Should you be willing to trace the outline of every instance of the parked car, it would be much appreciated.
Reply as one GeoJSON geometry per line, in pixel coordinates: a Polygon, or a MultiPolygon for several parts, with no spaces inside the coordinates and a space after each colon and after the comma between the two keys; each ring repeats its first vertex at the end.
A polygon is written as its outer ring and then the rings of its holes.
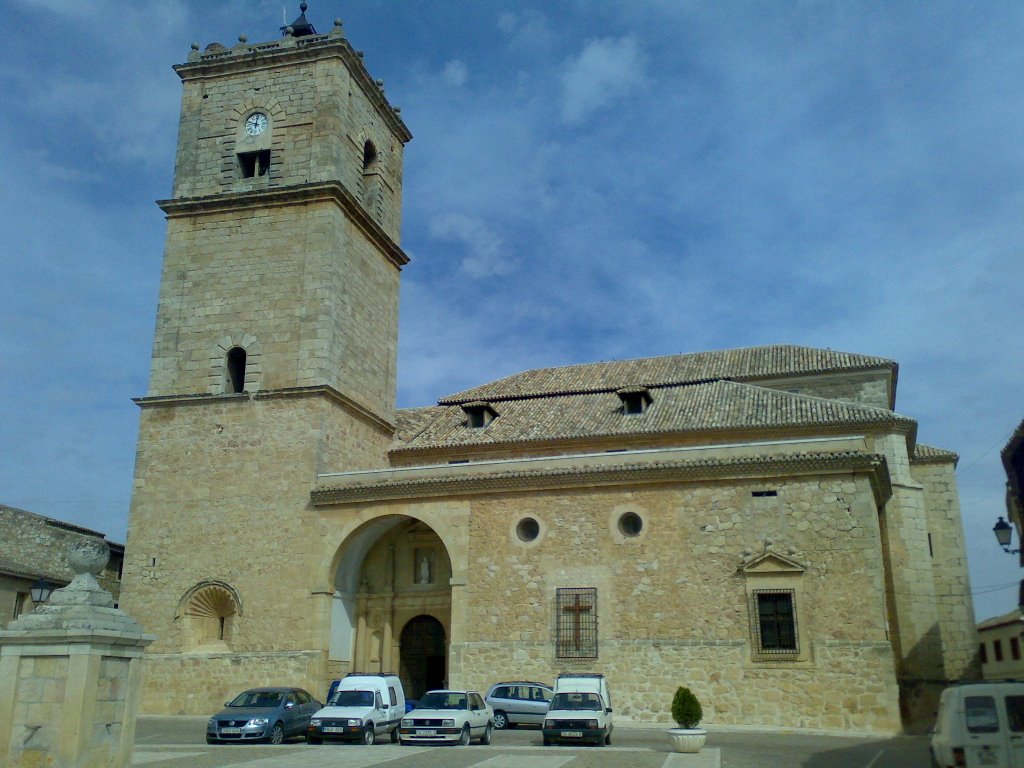
{"type": "Polygon", "coordinates": [[[542,683],[523,681],[499,682],[491,686],[485,698],[486,702],[492,707],[494,715],[494,726],[497,730],[522,724],[542,725],[553,694],[551,687],[542,683]]]}
{"type": "Polygon", "coordinates": [[[468,745],[473,738],[478,738],[483,745],[490,744],[493,726],[493,712],[477,691],[436,690],[427,692],[419,701],[416,708],[402,719],[399,734],[401,744],[428,743],[448,743],[468,745]]]}
{"type": "Polygon", "coordinates": [[[993,766],[997,768],[1024,768],[1024,757],[1020,745],[1024,735],[1024,681],[992,681],[955,684],[945,689],[941,695],[935,726],[932,731],[930,746],[934,765],[943,768],[957,766],[993,766]]]}
{"type": "Polygon", "coordinates": [[[358,741],[365,745],[372,745],[378,737],[390,736],[392,742],[397,742],[400,719],[407,712],[403,686],[399,678],[393,674],[350,673],[344,678],[331,685],[333,692],[326,706],[314,714],[307,729],[306,739],[309,744],[320,744],[326,739],[358,741]]]}
{"type": "Polygon", "coordinates": [[[286,738],[297,735],[304,735],[313,714],[321,708],[321,704],[303,689],[287,687],[267,687],[247,690],[225,704],[225,708],[208,720],[206,738],[208,743],[268,741],[273,744],[281,744],[286,738]]]}
{"type": "Polygon", "coordinates": [[[613,727],[613,711],[606,679],[603,674],[582,673],[560,674],[555,685],[554,694],[543,724],[543,744],[547,746],[557,742],[568,743],[590,742],[600,746],[610,744],[613,727]]]}

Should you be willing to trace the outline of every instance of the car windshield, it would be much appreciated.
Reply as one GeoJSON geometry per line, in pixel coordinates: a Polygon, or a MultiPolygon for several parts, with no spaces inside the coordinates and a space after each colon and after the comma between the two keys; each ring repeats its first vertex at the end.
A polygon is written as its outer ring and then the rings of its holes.
{"type": "Polygon", "coordinates": [[[467,709],[467,698],[465,694],[449,692],[439,692],[435,691],[426,693],[419,701],[417,707],[423,709],[467,709]]]}
{"type": "Polygon", "coordinates": [[[227,705],[230,707],[261,708],[271,708],[279,706],[283,696],[282,692],[253,690],[255,691],[246,691],[238,696],[227,705]]]}
{"type": "Polygon", "coordinates": [[[372,706],[374,702],[374,694],[370,691],[343,690],[337,692],[330,704],[336,706],[372,706]]]}
{"type": "Polygon", "coordinates": [[[598,695],[591,693],[559,693],[554,696],[550,706],[550,710],[587,710],[600,711],[602,708],[601,701],[598,695]]]}

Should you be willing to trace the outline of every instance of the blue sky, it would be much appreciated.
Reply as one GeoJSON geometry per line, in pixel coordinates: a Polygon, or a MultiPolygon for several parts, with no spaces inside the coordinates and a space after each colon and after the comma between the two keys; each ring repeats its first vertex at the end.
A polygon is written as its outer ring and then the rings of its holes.
{"type": "MultiPolygon", "coordinates": [[[[892,358],[901,363],[897,410],[920,421],[919,440],[960,453],[958,476],[978,618],[1011,610],[1021,572],[995,545],[990,528],[1004,507],[999,450],[1024,415],[1024,356],[1021,349],[1024,217],[1024,4],[1007,2],[775,3],[686,1],[311,0],[308,18],[324,33],[337,16],[415,135],[406,152],[403,245],[413,260],[403,275],[398,404],[427,405],[444,394],[533,367],[778,343],[818,346],[892,358]]],[[[181,91],[170,65],[184,61],[192,44],[276,39],[284,4],[259,0],[5,0],[5,45],[0,53],[0,226],[1,502],[97,529],[124,540],[138,417],[131,398],[145,393],[164,234],[163,215],[153,203],[170,192],[181,91]]],[[[285,2],[289,22],[299,9],[285,2]]]]}

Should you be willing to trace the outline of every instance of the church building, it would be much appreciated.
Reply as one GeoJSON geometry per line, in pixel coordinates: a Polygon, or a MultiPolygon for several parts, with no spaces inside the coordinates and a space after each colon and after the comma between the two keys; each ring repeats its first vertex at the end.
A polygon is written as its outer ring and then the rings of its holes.
{"type": "Polygon", "coordinates": [[[890,733],[930,720],[936,691],[953,679],[977,673],[976,638],[954,470],[956,454],[917,443],[917,422],[896,410],[898,365],[877,356],[781,345],[532,370],[451,394],[424,408],[395,408],[399,278],[409,260],[400,244],[403,151],[412,134],[337,23],[323,35],[306,20],[304,2],[299,19],[271,43],[197,46],[175,70],[184,84],[174,182],[166,201],[167,236],[148,391],[136,401],[142,411],[120,606],[158,638],[146,651],[142,712],[208,714],[247,686],[295,683],[322,698],[330,681],[350,671],[398,673],[412,699],[440,685],[481,690],[500,680],[552,681],[562,672],[603,672],[620,721],[668,723],[672,694],[683,684],[699,695],[707,723],[890,733]]]}

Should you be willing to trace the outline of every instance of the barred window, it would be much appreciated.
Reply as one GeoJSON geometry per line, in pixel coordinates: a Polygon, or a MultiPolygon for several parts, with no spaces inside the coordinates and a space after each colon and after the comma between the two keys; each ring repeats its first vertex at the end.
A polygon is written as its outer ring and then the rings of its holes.
{"type": "Polygon", "coordinates": [[[569,659],[596,659],[598,655],[597,588],[558,588],[556,592],[556,658],[569,659]]]}
{"type": "Polygon", "coordinates": [[[753,593],[754,609],[756,618],[755,627],[757,635],[757,653],[768,654],[794,654],[798,652],[798,638],[794,594],[793,590],[758,590],[753,593]]]}

